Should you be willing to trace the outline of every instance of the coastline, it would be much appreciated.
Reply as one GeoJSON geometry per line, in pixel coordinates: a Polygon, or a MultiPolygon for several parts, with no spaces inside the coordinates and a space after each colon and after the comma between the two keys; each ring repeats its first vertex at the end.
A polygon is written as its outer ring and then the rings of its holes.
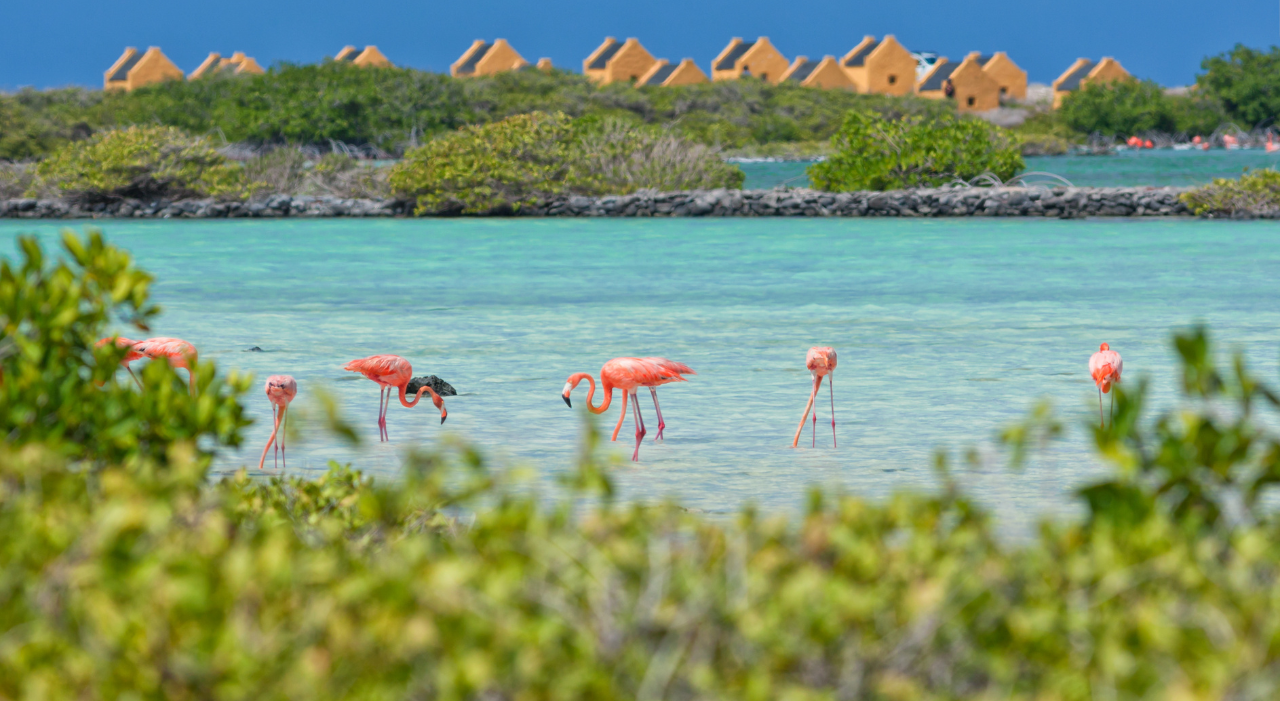
{"type": "MultiPolygon", "coordinates": [[[[833,193],[801,188],[778,188],[766,190],[709,190],[670,192],[642,191],[627,195],[554,197],[517,211],[501,210],[473,216],[600,217],[964,217],[968,216],[1076,218],[1090,216],[1140,217],[1194,216],[1178,196],[1193,188],[1179,187],[1004,187],[980,188],[972,187],[833,193]]],[[[399,217],[412,216],[413,202],[405,200],[276,195],[247,202],[220,202],[210,199],[140,201],[127,199],[108,203],[86,204],[50,199],[0,199],[0,218],[37,219],[155,219],[399,217]]],[[[443,212],[428,216],[450,216],[454,213],[443,212]]]]}

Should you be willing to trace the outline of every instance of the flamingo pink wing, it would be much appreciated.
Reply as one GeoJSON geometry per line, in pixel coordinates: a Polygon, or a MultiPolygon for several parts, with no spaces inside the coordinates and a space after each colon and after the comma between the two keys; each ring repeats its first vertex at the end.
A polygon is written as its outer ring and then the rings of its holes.
{"type": "Polygon", "coordinates": [[[399,356],[391,354],[381,354],[351,361],[344,366],[345,370],[362,373],[368,378],[377,382],[399,386],[407,383],[412,375],[411,364],[405,359],[399,356]]]}

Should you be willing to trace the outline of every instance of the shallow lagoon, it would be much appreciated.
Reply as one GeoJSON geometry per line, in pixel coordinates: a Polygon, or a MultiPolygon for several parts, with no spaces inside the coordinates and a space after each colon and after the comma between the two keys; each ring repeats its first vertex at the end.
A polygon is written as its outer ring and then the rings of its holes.
{"type": "MultiPolygon", "coordinates": [[[[751,501],[773,510],[802,504],[806,484],[838,485],[869,496],[933,485],[932,454],[937,447],[989,446],[996,431],[1022,416],[1038,397],[1052,397],[1070,428],[1069,436],[1045,458],[1016,476],[999,468],[963,476],[970,490],[1015,527],[1044,514],[1071,513],[1070,490],[1105,468],[1093,459],[1084,427],[1096,416],[1096,395],[1084,369],[1089,355],[1105,339],[1124,355],[1127,381],[1150,375],[1157,404],[1168,406],[1175,394],[1170,329],[1200,319],[1210,324],[1217,339],[1245,345],[1256,368],[1273,381],[1280,344],[1280,227],[1270,222],[818,219],[487,220],[104,222],[107,235],[159,277],[153,293],[165,311],[153,333],[188,338],[206,358],[259,375],[247,407],[261,423],[248,429],[245,451],[220,459],[223,471],[257,459],[271,413],[259,386],[267,374],[290,372],[303,389],[326,385],[369,441],[358,452],[312,434],[290,449],[290,469],[323,470],[328,459],[348,460],[375,474],[396,475],[401,449],[449,434],[474,440],[505,464],[535,465],[548,482],[573,462],[582,409],[568,410],[558,396],[566,376],[620,355],[663,355],[688,363],[700,372],[690,383],[660,389],[668,440],[642,446],[640,464],[621,463],[616,475],[624,494],[638,500],[677,496],[687,505],[719,513],[751,501]],[[443,428],[430,406],[390,409],[391,445],[376,443],[376,386],[340,368],[346,360],[382,351],[406,356],[419,374],[436,373],[459,388],[443,428]],[[841,361],[834,381],[840,448],[831,449],[824,389],[817,449],[788,447],[811,382],[802,364],[807,347],[834,345],[841,361]]],[[[0,228],[10,242],[18,232],[56,233],[59,223],[5,221],[0,228]]],[[[611,453],[629,458],[630,420],[611,453]]],[[[655,422],[647,396],[642,403],[652,436],[655,422]]],[[[618,403],[600,423],[611,431],[618,403]]],[[[575,394],[575,408],[585,404],[586,384],[575,394]]]]}
{"type": "MultiPolygon", "coordinates": [[[[1280,153],[1267,153],[1261,149],[1230,150],[1216,149],[1207,151],[1162,149],[1137,151],[1125,150],[1106,156],[1074,155],[1025,158],[1026,172],[1053,173],[1080,187],[1153,186],[1188,186],[1208,183],[1214,178],[1238,178],[1245,169],[1275,168],[1280,161],[1280,153]]],[[[809,183],[806,171],[811,162],[792,161],[788,162],[764,161],[739,164],[746,175],[744,187],[757,189],[781,186],[794,187],[807,187],[809,183]]],[[[1036,176],[1029,181],[1050,185],[1062,184],[1051,179],[1036,176]]]]}

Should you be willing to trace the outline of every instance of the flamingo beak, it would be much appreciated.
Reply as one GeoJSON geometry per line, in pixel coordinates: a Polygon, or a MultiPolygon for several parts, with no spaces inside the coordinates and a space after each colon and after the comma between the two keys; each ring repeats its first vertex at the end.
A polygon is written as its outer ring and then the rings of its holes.
{"type": "Polygon", "coordinates": [[[443,424],[445,421],[447,417],[447,412],[442,412],[441,418],[441,422],[439,423],[443,424]]]}
{"type": "Polygon", "coordinates": [[[563,394],[562,398],[568,407],[572,408],[570,397],[568,394],[563,394]]]}

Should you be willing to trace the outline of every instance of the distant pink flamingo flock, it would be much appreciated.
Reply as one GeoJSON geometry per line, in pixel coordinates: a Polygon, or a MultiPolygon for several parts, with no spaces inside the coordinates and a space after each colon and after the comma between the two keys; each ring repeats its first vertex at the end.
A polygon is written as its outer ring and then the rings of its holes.
{"type": "MultiPolygon", "coordinates": [[[[611,407],[614,389],[622,391],[622,407],[610,440],[616,441],[629,409],[636,428],[632,461],[638,461],[640,444],[647,433],[638,398],[639,387],[649,388],[658,418],[658,429],[655,441],[662,440],[665,424],[655,390],[661,385],[688,381],[684,376],[698,374],[688,365],[660,357],[619,357],[607,361],[600,370],[600,386],[604,395],[599,405],[593,404],[597,385],[591,373],[579,372],[568,377],[561,394],[565,404],[572,408],[571,393],[584,380],[588,381],[587,409],[593,414],[603,414],[611,407]]],[[[432,403],[440,412],[442,424],[448,417],[442,397],[425,383],[410,401],[406,397],[408,384],[412,378],[412,367],[408,360],[397,355],[381,354],[350,361],[342,369],[359,373],[380,386],[378,420],[380,440],[389,441],[386,418],[392,396],[397,393],[402,407],[415,407],[424,393],[430,395],[432,403]]],[[[165,359],[172,367],[187,369],[191,395],[197,393],[194,369],[198,356],[195,346],[178,338],[159,337],[138,341],[112,336],[96,342],[99,347],[111,343],[128,350],[120,362],[141,387],[141,383],[129,364],[144,357],[153,360],[165,359]]],[[[814,405],[823,380],[827,379],[830,396],[833,447],[837,446],[833,377],[837,364],[837,353],[832,347],[815,346],[806,353],[806,366],[812,378],[810,395],[791,445],[796,448],[810,412],[814,412],[812,446],[816,447],[817,409],[814,405]]],[[[272,406],[274,425],[259,462],[259,469],[264,469],[266,453],[275,445],[279,459],[285,460],[285,438],[280,429],[287,426],[287,408],[299,391],[296,380],[288,375],[272,375],[266,382],[265,391],[272,406]]],[[[1106,342],[1089,358],[1088,371],[1098,388],[1100,424],[1106,426],[1101,397],[1122,381],[1123,360],[1106,342]]],[[[1111,414],[1114,419],[1114,397],[1112,393],[1111,414]]]]}

